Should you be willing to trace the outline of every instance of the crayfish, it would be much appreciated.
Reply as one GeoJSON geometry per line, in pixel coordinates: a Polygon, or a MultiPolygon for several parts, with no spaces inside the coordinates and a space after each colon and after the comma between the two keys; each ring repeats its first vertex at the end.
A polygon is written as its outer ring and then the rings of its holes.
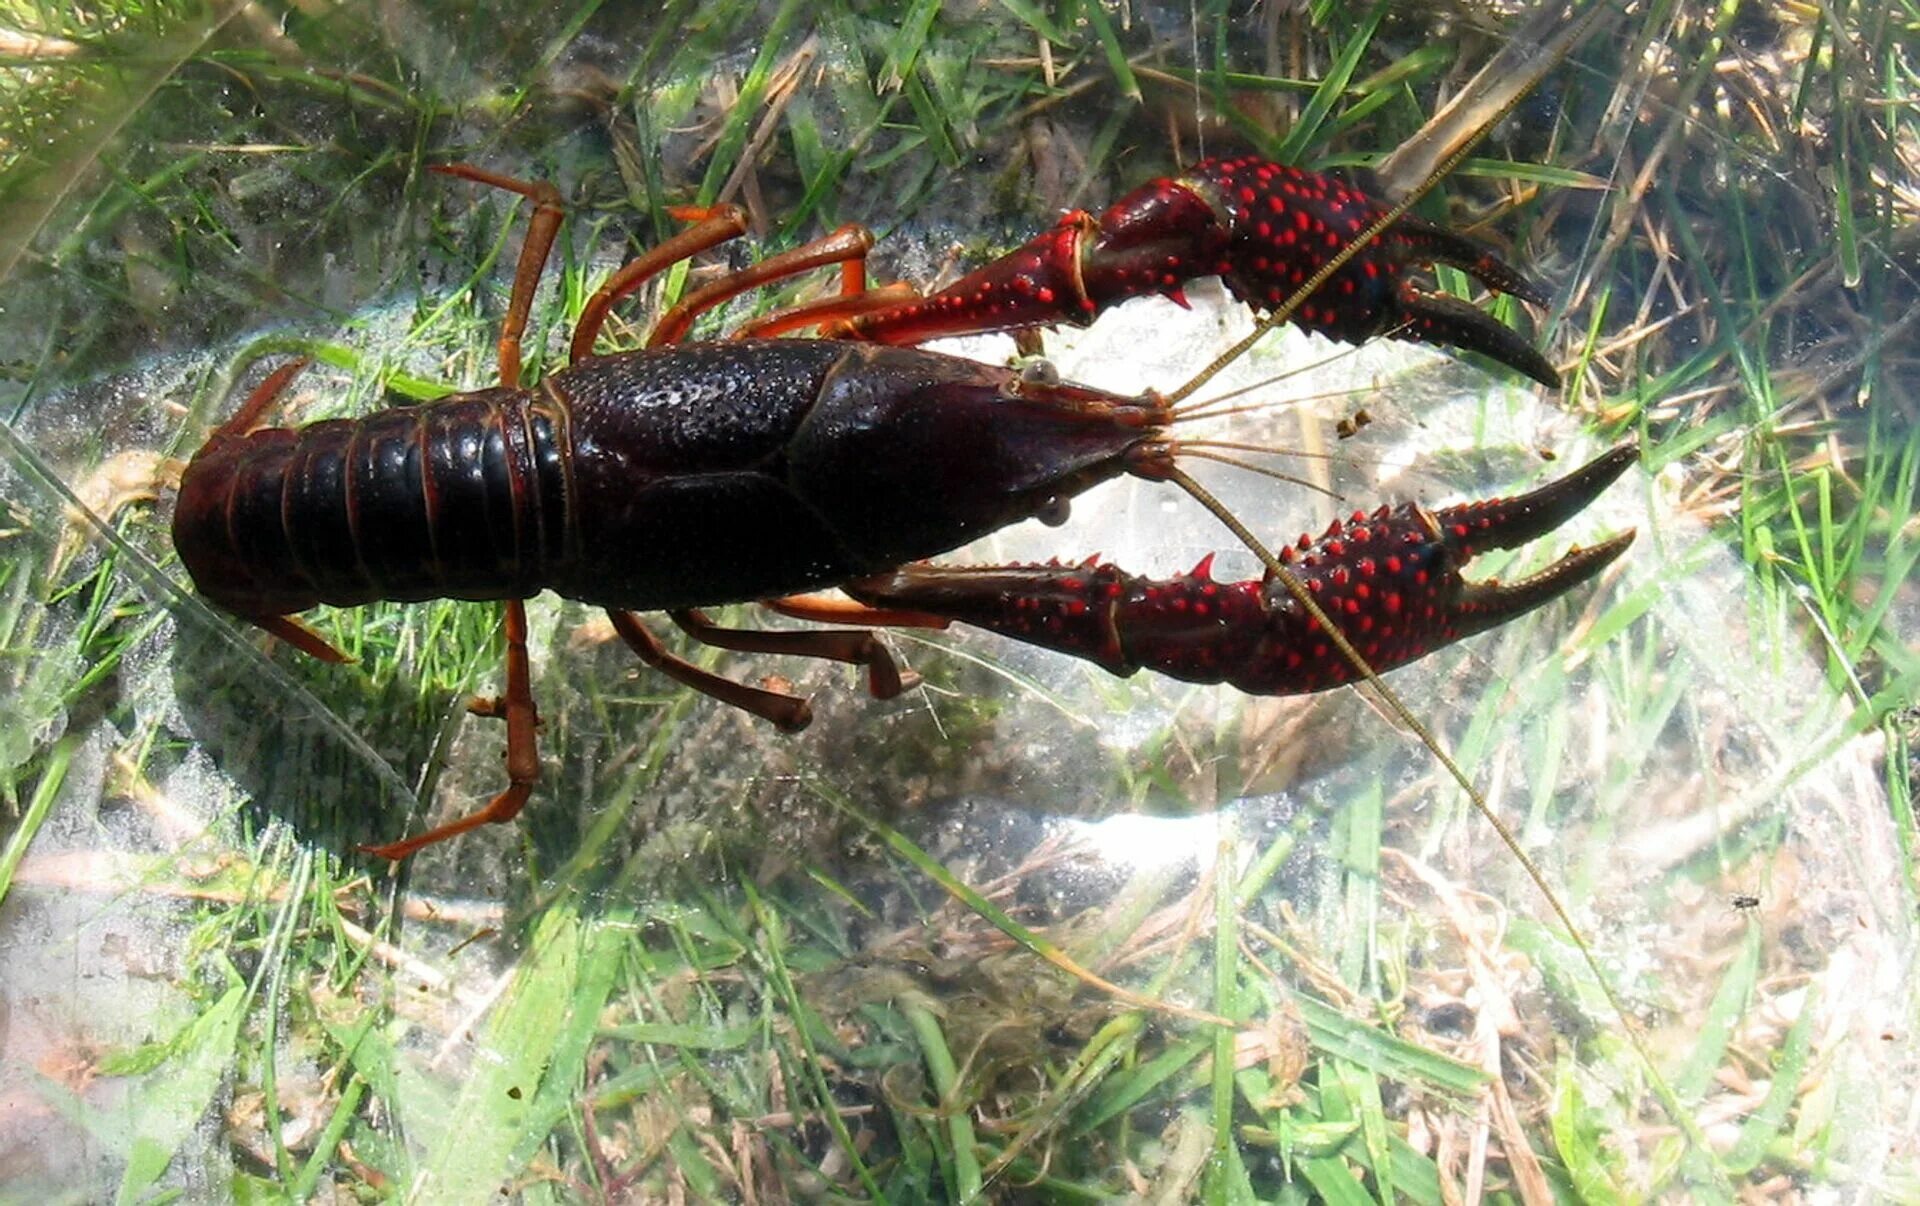
{"type": "MultiPolygon", "coordinates": [[[[341,657],[292,615],[313,606],[446,597],[506,602],[506,690],[483,710],[506,718],[508,786],[483,808],[420,836],[367,850],[393,860],[479,824],[515,817],[539,775],[523,600],[545,590],[607,608],[618,633],[649,666],[790,731],[809,722],[806,700],[726,679],[668,654],[634,612],[664,609],[690,636],[725,648],[826,658],[865,665],[872,695],[888,698],[910,682],[870,632],[732,630],[714,626],[697,608],[840,586],[865,607],[787,600],[788,613],[866,625],[971,623],[1088,658],[1120,674],[1142,666],[1267,693],[1321,690],[1354,677],[1353,659],[1321,625],[1331,617],[1376,670],[1386,670],[1557,597],[1593,577],[1632,540],[1628,531],[1513,587],[1465,584],[1459,569],[1478,550],[1534,539],[1582,508],[1635,459],[1619,448],[1560,482],[1526,495],[1428,512],[1412,505],[1356,518],[1287,554],[1301,589],[1279,589],[1293,573],[1271,570],[1264,582],[1214,583],[1203,565],[1173,582],[1142,581],[1105,565],[944,569],[916,564],[1025,517],[1061,518],[1072,496],[1119,475],[1180,482],[1177,409],[1156,393],[1127,396],[923,350],[842,339],[683,340],[698,314],[757,284],[829,264],[843,265],[840,296],[781,323],[831,322],[896,341],[915,305],[865,289],[864,259],[872,237],[854,226],[701,288],[661,319],[647,348],[611,356],[590,354],[607,309],[662,268],[741,233],[744,216],[731,206],[676,211],[692,228],[623,269],[585,307],[568,367],[521,388],[520,343],[532,294],[562,216],[557,190],[456,164],[440,171],[518,192],[536,203],[500,342],[501,384],[427,405],[293,428],[257,426],[298,365],[282,366],[216,431],[186,467],[173,526],[175,547],[200,593],[215,605],[324,658],[341,657]]],[[[1421,336],[1501,350],[1490,320],[1463,322],[1452,308],[1394,288],[1378,266],[1410,248],[1457,259],[1455,242],[1413,227],[1390,251],[1357,264],[1341,284],[1379,279],[1421,336]]],[[[1087,282],[1127,281],[1144,246],[1113,236],[1052,266],[1087,282]]],[[[1220,199],[1180,183],[1150,187],[1108,213],[1189,214],[1220,199]]],[[[1342,237],[1352,193],[1314,193],[1309,242],[1342,237]]],[[[1239,163],[1203,165],[1215,191],[1257,178],[1277,198],[1292,180],[1239,163]]],[[[1322,306],[1301,317],[1350,338],[1379,328],[1360,309],[1322,306]]],[[[1194,244],[1209,272],[1238,234],[1217,230],[1194,244]]],[[[1261,277],[1236,268],[1229,283],[1253,297],[1291,277],[1261,277]]],[[[1521,292],[1517,273],[1486,267],[1488,280],[1521,292]]],[[[1178,293],[1172,272],[1147,287],[1178,293]]],[[[1090,300],[1054,312],[1078,318],[1090,300]]]]}

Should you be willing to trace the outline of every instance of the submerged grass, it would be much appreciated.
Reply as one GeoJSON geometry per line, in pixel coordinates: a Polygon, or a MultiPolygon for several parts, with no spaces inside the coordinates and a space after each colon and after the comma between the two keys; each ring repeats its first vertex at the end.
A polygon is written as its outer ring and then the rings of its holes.
{"type": "Polygon", "coordinates": [[[332,10],[0,7],[10,60],[0,130],[54,149],[5,163],[9,295],[40,303],[0,325],[11,502],[0,601],[9,717],[0,722],[0,926],[53,935],[7,971],[10,985],[84,962],[100,976],[10,1039],[33,1124],[0,1136],[0,1163],[17,1183],[300,1199],[322,1191],[540,1200],[709,1199],[1354,1201],[1779,1196],[1826,1179],[1892,1195],[1915,1187],[1893,1159],[1865,1166],[1842,1109],[1860,1053],[1815,1031],[1846,986],[1819,953],[1846,945],[1831,918],[1857,907],[1894,938],[1911,932],[1913,643],[1917,429],[1911,385],[1915,147],[1903,9],[1878,4],[1756,17],[1750,6],[1622,8],[1484,157],[1424,213],[1460,226],[1493,219],[1569,269],[1563,326],[1585,415],[1687,471],[1681,499],[1717,532],[1645,531],[1659,568],[1422,678],[1461,758],[1493,784],[1630,998],[1684,1039],[1656,1046],[1701,1146],[1688,1147],[1642,1091],[1648,1077],[1593,980],[1428,766],[1379,758],[1378,717],[1350,698],[1291,710],[1163,685],[1095,683],[976,645],[924,661],[925,710],[858,709],[850,679],[814,677],[822,719],[799,747],[644,676],[571,608],[535,610],[544,777],[523,824],[432,851],[396,875],[340,854],[493,791],[501,736],[460,706],[496,680],[492,611],[448,602],[323,614],[320,629],[361,663],[348,671],[273,657],[182,593],[151,498],[169,456],[186,453],[266,357],[312,355],[296,401],[308,419],[485,384],[524,205],[420,172],[449,158],[560,180],[574,208],[528,346],[555,350],[609,261],[666,233],[665,205],[724,197],[748,205],[769,249],[849,219],[895,230],[886,267],[925,281],[953,236],[996,252],[1051,216],[1234,140],[1305,162],[1365,162],[1413,132],[1502,36],[1446,11],[1269,15],[1252,35],[1229,5],[1165,14],[1009,2],[978,24],[928,2],[878,20],[859,5],[679,3],[636,30],[589,2],[536,29],[425,4],[414,27],[332,10]],[[1810,648],[1847,704],[1770,729],[1710,709],[1741,685],[1675,672],[1675,651],[1709,665],[1727,634],[1648,622],[1726,542],[1744,553],[1750,656],[1781,683],[1810,648]],[[1872,849],[1808,851],[1844,831],[1780,807],[1852,737],[1886,726],[1897,881],[1879,880],[1872,849]],[[1116,812],[1167,823],[1124,859],[1090,856],[1093,822],[1116,812]],[[1640,884],[1620,888],[1619,866],[1650,833],[1640,884]]]}

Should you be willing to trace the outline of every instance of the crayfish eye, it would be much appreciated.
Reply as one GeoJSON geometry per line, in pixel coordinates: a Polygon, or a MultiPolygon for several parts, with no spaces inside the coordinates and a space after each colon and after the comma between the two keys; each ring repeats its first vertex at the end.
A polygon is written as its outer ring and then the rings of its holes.
{"type": "Polygon", "coordinates": [[[1052,387],[1060,384],[1061,378],[1058,370],[1050,361],[1043,359],[1035,359],[1023,364],[1018,371],[1021,384],[1040,387],[1052,387]]]}
{"type": "Polygon", "coordinates": [[[1057,496],[1047,500],[1034,512],[1033,517],[1049,527],[1059,527],[1070,518],[1070,502],[1067,498],[1057,496]]]}

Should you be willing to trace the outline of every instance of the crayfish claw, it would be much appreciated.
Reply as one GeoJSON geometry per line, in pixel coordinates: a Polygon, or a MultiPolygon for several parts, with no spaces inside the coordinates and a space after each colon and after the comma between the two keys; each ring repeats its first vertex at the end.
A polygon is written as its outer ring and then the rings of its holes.
{"type": "Polygon", "coordinates": [[[1561,385],[1560,371],[1521,335],[1473,305],[1451,295],[1431,293],[1408,286],[1400,290],[1399,311],[1406,324],[1404,337],[1427,343],[1454,346],[1488,356],[1552,389],[1561,385]]]}
{"type": "Polygon", "coordinates": [[[1461,637],[1493,628],[1549,602],[1597,576],[1630,546],[1637,532],[1630,528],[1593,546],[1574,549],[1547,568],[1516,583],[1502,583],[1496,580],[1464,583],[1453,606],[1454,624],[1461,637]]]}
{"type": "MultiPolygon", "coordinates": [[[[1566,476],[1518,496],[1455,505],[1430,516],[1450,561],[1457,567],[1484,550],[1513,548],[1549,534],[1577,515],[1639,458],[1637,444],[1618,445],[1566,476]]],[[[1451,624],[1460,636],[1487,630],[1550,601],[1597,576],[1631,544],[1636,533],[1630,529],[1587,548],[1575,548],[1546,569],[1515,583],[1461,581],[1449,607],[1451,624]]]]}
{"type": "Polygon", "coordinates": [[[1460,571],[1480,551],[1515,546],[1552,532],[1581,510],[1639,459],[1636,445],[1615,447],[1562,479],[1513,497],[1461,504],[1432,512],[1411,503],[1336,520],[1323,536],[1283,547],[1286,573],[1243,582],[1216,582],[1210,556],[1181,578],[1147,579],[1096,561],[1076,565],[955,567],[914,564],[845,584],[846,592],[871,607],[922,610],[1086,660],[1122,677],[1146,668],[1187,682],[1225,682],[1254,694],[1296,694],[1328,689],[1355,681],[1362,673],[1329,639],[1322,623],[1337,625],[1371,670],[1385,672],[1542,605],[1594,578],[1633,542],[1632,530],[1568,554],[1546,570],[1513,584],[1468,581],[1460,571]],[[1316,615],[1295,594],[1313,599],[1316,615]]]}
{"type": "Polygon", "coordinates": [[[1463,561],[1487,549],[1511,549],[1544,536],[1564,525],[1582,511],[1639,459],[1640,451],[1636,443],[1621,443],[1569,474],[1523,494],[1454,505],[1433,513],[1453,556],[1463,561]]]}
{"type": "Polygon", "coordinates": [[[1480,240],[1419,219],[1407,217],[1396,224],[1396,229],[1426,260],[1460,269],[1494,292],[1511,295],[1535,305],[1546,306],[1550,301],[1544,289],[1520,270],[1504,260],[1489,246],[1480,240]]]}

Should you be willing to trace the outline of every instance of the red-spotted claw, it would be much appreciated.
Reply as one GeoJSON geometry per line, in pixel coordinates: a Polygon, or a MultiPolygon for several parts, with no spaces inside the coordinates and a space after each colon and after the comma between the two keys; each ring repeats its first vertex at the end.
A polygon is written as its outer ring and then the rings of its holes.
{"type": "MultiPolygon", "coordinates": [[[[1362,188],[1334,176],[1244,157],[1204,159],[1179,178],[1158,178],[1121,198],[1096,219],[1084,211],[1071,211],[1052,229],[935,294],[853,316],[830,330],[833,334],[890,343],[916,343],[945,336],[1091,321],[1100,311],[1134,296],[1159,293],[1184,304],[1183,289],[1192,279],[1218,274],[1236,298],[1262,311],[1279,306],[1337,252],[1389,209],[1362,188]]],[[[1382,334],[1483,353],[1551,387],[1561,382],[1557,369],[1521,336],[1463,300],[1423,290],[1405,278],[1408,270],[1436,262],[1458,267],[1492,290],[1544,306],[1544,292],[1476,240],[1412,217],[1402,217],[1334,274],[1293,313],[1292,322],[1335,338],[1355,343],[1382,334]]]]}
{"type": "MultiPolygon", "coordinates": [[[[1304,694],[1348,683],[1358,674],[1280,581],[1217,582],[1211,577],[1211,555],[1184,577],[1147,580],[1094,560],[1075,566],[952,567],[916,564],[846,585],[846,593],[871,606],[942,616],[1094,662],[1118,676],[1146,668],[1187,682],[1224,682],[1250,694],[1304,694]]],[[[1533,577],[1512,584],[1467,581],[1460,571],[1472,557],[1488,549],[1516,547],[1549,533],[1581,510],[1639,458],[1637,446],[1622,444],[1560,480],[1519,496],[1460,504],[1432,512],[1410,503],[1336,521],[1316,542],[1304,536],[1280,556],[1376,672],[1392,669],[1541,606],[1596,576],[1628,547],[1635,535],[1630,529],[1587,549],[1576,549],[1533,577]]]]}

